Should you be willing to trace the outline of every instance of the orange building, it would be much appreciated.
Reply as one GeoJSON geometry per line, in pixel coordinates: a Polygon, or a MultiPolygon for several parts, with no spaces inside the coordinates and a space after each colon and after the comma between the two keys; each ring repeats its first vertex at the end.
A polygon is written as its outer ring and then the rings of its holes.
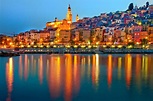
{"type": "Polygon", "coordinates": [[[153,42],[153,26],[149,26],[147,32],[148,30],[149,37],[149,41],[152,42],[153,42]]]}
{"type": "Polygon", "coordinates": [[[140,42],[140,35],[141,37],[140,33],[142,30],[142,26],[134,26],[133,28],[134,40],[135,43],[140,42]]]}
{"type": "Polygon", "coordinates": [[[144,31],[140,32],[140,39],[148,39],[148,32],[147,31],[144,31]]]}

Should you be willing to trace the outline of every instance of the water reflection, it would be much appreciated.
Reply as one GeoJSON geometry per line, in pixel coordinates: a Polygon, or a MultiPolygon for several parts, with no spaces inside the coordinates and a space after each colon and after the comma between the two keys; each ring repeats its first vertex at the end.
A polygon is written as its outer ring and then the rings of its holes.
{"type": "Polygon", "coordinates": [[[94,57],[93,58],[92,61],[93,59],[92,68],[92,80],[93,84],[96,88],[97,90],[99,83],[99,56],[100,55],[96,54],[92,56],[94,57]]]}
{"type": "Polygon", "coordinates": [[[112,55],[108,55],[108,62],[107,69],[108,67],[107,72],[108,73],[107,76],[108,74],[107,78],[108,82],[108,86],[111,87],[112,79],[112,55]]]}
{"type": "Polygon", "coordinates": [[[20,79],[22,79],[23,73],[23,65],[22,56],[20,56],[19,59],[19,73],[20,79]]]}
{"type": "Polygon", "coordinates": [[[41,57],[37,60],[39,61],[38,64],[39,68],[38,66],[39,70],[38,69],[39,73],[39,75],[38,73],[39,77],[40,84],[42,84],[43,78],[43,62],[42,55],[39,56],[41,57]]]}
{"type": "Polygon", "coordinates": [[[121,77],[121,71],[122,61],[122,57],[119,57],[118,60],[118,78],[120,81],[121,77]]]}
{"type": "Polygon", "coordinates": [[[49,70],[48,77],[49,75],[48,79],[50,92],[52,97],[56,98],[60,95],[61,85],[61,73],[60,75],[61,69],[60,67],[61,63],[60,59],[57,55],[57,57],[51,57],[50,60],[50,66],[48,70],[49,70]]]}
{"type": "Polygon", "coordinates": [[[25,57],[24,62],[24,79],[27,80],[28,76],[28,65],[29,67],[28,62],[28,58],[27,54],[23,57],[25,57]]]}
{"type": "Polygon", "coordinates": [[[13,67],[14,69],[13,64],[13,58],[9,58],[8,64],[7,62],[6,65],[6,79],[7,85],[8,93],[6,101],[11,101],[11,95],[13,88],[14,75],[14,71],[13,67]]]}
{"type": "MultiPolygon", "coordinates": [[[[131,85],[136,88],[140,94],[143,90],[143,85],[147,86],[151,89],[153,89],[153,70],[152,65],[153,59],[153,55],[142,55],[138,54],[134,55],[129,54],[117,56],[115,55],[100,55],[96,54],[92,55],[81,55],[77,54],[73,55],[68,54],[62,55],[29,55],[25,54],[18,57],[18,61],[13,61],[14,57],[13,58],[9,58],[8,62],[6,64],[6,76],[7,90],[8,92],[7,97],[7,101],[11,101],[11,95],[12,91],[16,87],[15,85],[13,89],[13,83],[14,81],[19,82],[23,82],[29,83],[33,81],[31,80],[35,80],[34,84],[38,86],[37,90],[38,89],[44,89],[47,84],[48,88],[47,89],[49,93],[51,99],[55,100],[59,98],[62,98],[58,100],[72,101],[77,95],[82,94],[79,92],[87,90],[83,87],[88,87],[88,89],[92,92],[88,92],[92,94],[93,94],[91,87],[92,85],[95,90],[100,92],[101,87],[105,84],[107,85],[108,89],[113,89],[114,86],[117,81],[122,81],[122,84],[124,84],[127,90],[131,89],[131,85]],[[18,67],[17,70],[17,75],[13,72],[15,72],[14,65],[17,62],[18,67]],[[20,79],[15,78],[13,77],[17,77],[18,75],[20,79]]],[[[29,89],[34,89],[30,87],[29,85],[29,89]]]]}
{"type": "Polygon", "coordinates": [[[73,86],[74,88],[74,92],[76,95],[79,91],[80,87],[80,71],[79,73],[80,69],[78,62],[79,64],[79,55],[74,55],[74,64],[73,68],[74,68],[73,72],[74,86],[73,86]]]}
{"type": "Polygon", "coordinates": [[[129,88],[129,87],[131,83],[131,78],[132,74],[131,76],[132,68],[131,70],[132,66],[132,56],[129,54],[128,53],[125,57],[125,64],[126,78],[126,84],[128,88],[129,88]]]}

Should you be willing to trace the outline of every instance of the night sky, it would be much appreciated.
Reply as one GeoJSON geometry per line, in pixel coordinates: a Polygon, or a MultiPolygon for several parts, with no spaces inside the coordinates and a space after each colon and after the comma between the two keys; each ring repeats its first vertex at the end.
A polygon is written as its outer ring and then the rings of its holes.
{"type": "Polygon", "coordinates": [[[75,21],[75,16],[78,14],[80,18],[87,17],[92,17],[98,15],[100,15],[100,13],[108,12],[121,11],[126,10],[131,2],[135,4],[133,5],[141,6],[145,4],[148,1],[151,3],[149,4],[153,4],[153,0],[4,0],[0,0],[0,34],[4,34],[2,33],[9,34],[16,34],[32,29],[37,29],[39,30],[44,28],[47,21],[53,21],[56,16],[59,19],[63,19],[66,17],[67,9],[67,8],[70,3],[71,7],[73,16],[73,21],[75,21]]]}

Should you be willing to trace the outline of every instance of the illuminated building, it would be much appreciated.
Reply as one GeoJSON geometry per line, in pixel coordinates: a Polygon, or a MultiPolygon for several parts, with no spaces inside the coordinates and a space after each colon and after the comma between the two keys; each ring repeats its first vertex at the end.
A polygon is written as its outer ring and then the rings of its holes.
{"type": "Polygon", "coordinates": [[[100,38],[97,40],[102,41],[103,39],[103,29],[98,27],[98,28],[95,29],[95,37],[96,37],[100,38]]]}
{"type": "Polygon", "coordinates": [[[141,31],[140,34],[140,39],[148,39],[148,35],[147,31],[141,31]]]}
{"type": "Polygon", "coordinates": [[[149,41],[152,42],[153,42],[153,26],[149,26],[147,30],[149,35],[149,41]]]}
{"type": "Polygon", "coordinates": [[[134,26],[133,29],[134,38],[134,42],[140,42],[140,33],[142,30],[142,26],[134,26]]]}
{"type": "Polygon", "coordinates": [[[70,30],[61,30],[59,36],[59,41],[64,42],[69,42],[70,40],[70,35],[71,37],[70,33],[71,34],[70,30]]]}
{"type": "MultiPolygon", "coordinates": [[[[66,15],[66,19],[60,20],[59,21],[56,17],[55,20],[56,21],[51,22],[47,22],[46,25],[47,30],[48,29],[52,29],[56,28],[57,29],[55,34],[56,38],[56,42],[60,40],[61,40],[62,37],[60,37],[64,35],[60,35],[61,33],[62,31],[63,33],[63,30],[67,32],[67,30],[69,30],[74,29],[75,23],[73,26],[72,19],[72,14],[70,5],[69,4],[68,10],[66,15]]],[[[78,14],[76,18],[78,21],[79,19],[78,14]]],[[[66,34],[65,32],[65,34],[64,37],[66,34]]]]}
{"type": "Polygon", "coordinates": [[[79,41],[80,37],[79,39],[80,35],[80,33],[78,29],[74,29],[73,31],[72,29],[72,33],[74,37],[73,36],[73,41],[75,41],[75,42],[79,41]]]}
{"type": "Polygon", "coordinates": [[[70,26],[72,23],[72,16],[71,9],[70,5],[69,5],[66,17],[66,19],[60,20],[59,21],[56,17],[55,19],[56,20],[52,22],[48,22],[47,21],[46,26],[47,29],[52,28],[58,28],[60,30],[70,30],[70,26]]]}
{"type": "MultiPolygon", "coordinates": [[[[82,37],[83,41],[88,42],[90,37],[90,30],[89,29],[85,29],[84,28],[82,37]]],[[[81,36],[81,35],[80,34],[80,36],[81,36]]]]}
{"type": "Polygon", "coordinates": [[[72,16],[71,9],[70,5],[69,5],[66,17],[66,20],[70,22],[71,24],[72,22],[72,16]]]}
{"type": "Polygon", "coordinates": [[[43,41],[47,41],[47,39],[50,39],[50,33],[47,31],[39,31],[37,37],[38,35],[37,39],[39,42],[41,38],[43,41]]]}

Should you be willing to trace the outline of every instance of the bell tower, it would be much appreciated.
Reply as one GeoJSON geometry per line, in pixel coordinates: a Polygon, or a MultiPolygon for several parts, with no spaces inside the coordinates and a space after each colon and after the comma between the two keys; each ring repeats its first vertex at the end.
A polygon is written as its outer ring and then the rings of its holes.
{"type": "Polygon", "coordinates": [[[72,16],[70,4],[69,5],[66,17],[66,19],[72,23],[72,16]]]}
{"type": "Polygon", "coordinates": [[[77,13],[76,18],[76,23],[79,19],[79,17],[77,13]]]}

